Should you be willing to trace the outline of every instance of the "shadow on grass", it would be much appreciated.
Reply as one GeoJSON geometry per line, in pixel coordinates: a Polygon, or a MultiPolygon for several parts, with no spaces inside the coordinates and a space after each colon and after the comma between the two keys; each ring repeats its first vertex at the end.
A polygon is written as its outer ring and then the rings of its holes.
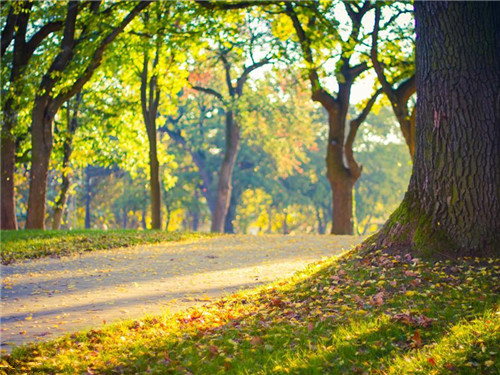
{"type": "MultiPolygon", "coordinates": [[[[304,275],[292,278],[286,283],[261,288],[259,292],[240,295],[224,302],[217,302],[201,310],[194,310],[172,317],[155,317],[99,332],[93,331],[75,336],[36,350],[47,355],[74,350],[71,355],[53,363],[41,364],[35,369],[43,373],[68,372],[68,363],[72,363],[72,370],[108,374],[120,373],[195,374],[237,373],[242,374],[292,374],[437,373],[449,373],[454,369],[461,373],[495,373],[496,365],[490,357],[468,360],[482,355],[482,347],[466,348],[481,340],[491,346],[498,342],[498,335],[489,339],[485,316],[492,317],[499,299],[495,289],[499,275],[479,267],[462,269],[454,275],[447,274],[444,267],[436,264],[373,259],[362,263],[349,256],[337,263],[311,267],[304,275]],[[475,318],[479,327],[455,347],[443,344],[461,330],[465,330],[475,318]],[[395,363],[405,370],[401,373],[391,369],[395,363]],[[405,357],[410,358],[413,367],[404,367],[405,357]],[[384,299],[379,304],[375,297],[381,293],[384,299]],[[407,320],[397,318],[402,312],[408,315],[407,320]],[[478,365],[461,366],[469,360],[478,365]],[[428,362],[430,354],[435,359],[436,363],[428,362]],[[426,318],[411,320],[412,316],[426,318]]],[[[16,356],[27,361],[33,358],[32,349],[24,349],[26,354],[16,356]]]]}

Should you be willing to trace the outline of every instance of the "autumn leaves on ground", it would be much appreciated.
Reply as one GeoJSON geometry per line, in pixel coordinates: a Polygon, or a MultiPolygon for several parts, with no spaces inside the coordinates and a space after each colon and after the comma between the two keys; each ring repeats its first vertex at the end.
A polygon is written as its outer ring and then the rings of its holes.
{"type": "Polygon", "coordinates": [[[290,278],[220,299],[205,305],[170,315],[153,316],[109,325],[104,328],[69,334],[63,338],[51,342],[19,348],[2,359],[2,370],[8,373],[85,373],[89,374],[140,373],[213,374],[217,373],[268,374],[290,373],[303,374],[346,373],[399,374],[453,374],[458,373],[497,374],[500,370],[500,314],[498,309],[500,282],[500,261],[496,259],[464,258],[452,261],[426,261],[404,252],[387,254],[382,249],[361,255],[360,250],[351,250],[337,257],[317,262],[290,278]]]}

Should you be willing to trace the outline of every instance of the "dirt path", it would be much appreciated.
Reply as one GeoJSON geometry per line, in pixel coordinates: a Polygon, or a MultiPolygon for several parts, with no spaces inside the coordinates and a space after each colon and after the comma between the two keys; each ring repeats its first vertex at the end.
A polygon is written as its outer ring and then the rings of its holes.
{"type": "Polygon", "coordinates": [[[288,276],[307,264],[324,256],[330,256],[361,242],[361,237],[345,236],[312,236],[307,235],[289,236],[272,235],[266,236],[235,235],[187,242],[180,242],[96,252],[57,259],[45,259],[20,263],[2,267],[1,324],[1,349],[10,351],[11,345],[54,338],[68,332],[94,327],[120,319],[132,319],[145,315],[178,310],[196,303],[202,304],[211,299],[243,288],[247,288],[288,276]]]}

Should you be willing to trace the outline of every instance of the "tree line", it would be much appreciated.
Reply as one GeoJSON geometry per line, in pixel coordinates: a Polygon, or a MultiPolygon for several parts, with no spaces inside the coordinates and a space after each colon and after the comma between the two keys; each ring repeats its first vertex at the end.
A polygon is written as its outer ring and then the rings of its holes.
{"type": "MultiPolygon", "coordinates": [[[[491,215],[480,214],[478,208],[486,201],[494,217],[498,211],[498,163],[490,161],[499,153],[495,140],[484,149],[483,156],[460,142],[470,142],[468,131],[447,133],[452,116],[446,106],[436,107],[435,100],[445,103],[456,101],[443,82],[445,78],[461,80],[479,69],[465,52],[484,56],[490,84],[498,83],[498,73],[492,72],[499,55],[492,50],[498,38],[498,23],[491,15],[482,27],[476,24],[479,17],[497,9],[491,4],[467,5],[463,3],[435,5],[416,4],[417,70],[415,75],[414,52],[413,7],[407,3],[348,2],[344,1],[320,2],[233,1],[225,2],[115,2],[70,1],[54,3],[12,2],[2,6],[2,91],[2,229],[16,229],[14,173],[17,159],[27,156],[30,165],[26,228],[45,228],[47,184],[56,128],[54,121],[63,107],[68,119],[63,138],[66,159],[70,159],[72,134],[78,123],[79,108],[87,96],[86,85],[98,76],[119,96],[113,100],[126,105],[139,102],[147,136],[152,228],[161,226],[161,180],[158,138],[162,131],[188,152],[205,187],[200,190],[211,212],[211,231],[223,232],[234,191],[233,174],[245,137],[252,137],[248,123],[259,117],[255,132],[268,120],[276,120],[262,108],[273,106],[289,96],[282,90],[261,98],[262,106],[254,106],[248,96],[259,96],[253,76],[289,71],[308,83],[310,96],[324,110],[327,129],[322,148],[326,149],[326,174],[331,193],[331,234],[353,234],[353,190],[363,171],[354,151],[356,138],[373,107],[383,100],[391,107],[415,167],[406,198],[386,227],[402,229],[401,219],[420,229],[426,221],[423,238],[465,238],[472,247],[490,249],[497,239],[489,240],[485,228],[492,229],[492,223],[477,231],[469,219],[458,219],[461,213],[488,221],[491,215]],[[224,140],[219,150],[222,156],[217,174],[210,175],[203,171],[207,149],[194,147],[177,125],[192,113],[183,112],[181,101],[202,96],[224,116],[224,140]],[[354,106],[351,97],[356,83],[371,75],[376,77],[362,102],[354,106]],[[472,160],[480,160],[493,172],[469,173],[477,184],[461,182],[472,160]],[[462,31],[471,38],[462,38],[464,53],[448,39],[440,43],[436,29],[451,37],[462,31]],[[432,58],[444,52],[445,44],[450,44],[449,55],[434,81],[429,78],[437,69],[432,58]],[[454,28],[444,23],[453,13],[471,22],[454,28]],[[452,149],[461,151],[461,158],[452,158],[446,148],[448,137],[453,140],[452,149]],[[430,40],[420,46],[420,74],[428,67],[430,73],[418,79],[418,48],[427,35],[430,40]],[[419,9],[422,23],[429,21],[430,31],[419,30],[419,9]],[[483,37],[475,50],[471,44],[478,32],[483,37]],[[433,124],[433,134],[424,135],[427,121],[433,124]],[[471,191],[481,190],[481,180],[487,186],[480,197],[471,191]],[[421,91],[415,107],[414,94],[418,87],[421,91]],[[435,17],[444,24],[434,24],[428,20],[435,17]],[[443,94],[435,93],[441,83],[443,94]],[[455,78],[448,72],[458,72],[455,78]]],[[[466,119],[484,119],[485,134],[497,134],[499,128],[487,129],[498,116],[498,106],[490,102],[491,115],[467,115],[466,119]]],[[[418,230],[404,230],[406,238],[423,240],[418,230]]],[[[288,158],[274,144],[275,160],[288,158]]],[[[489,89],[493,99],[498,92],[498,85],[489,89]]],[[[56,205],[64,207],[63,195],[56,205]]],[[[200,116],[214,115],[214,110],[200,116]]]]}

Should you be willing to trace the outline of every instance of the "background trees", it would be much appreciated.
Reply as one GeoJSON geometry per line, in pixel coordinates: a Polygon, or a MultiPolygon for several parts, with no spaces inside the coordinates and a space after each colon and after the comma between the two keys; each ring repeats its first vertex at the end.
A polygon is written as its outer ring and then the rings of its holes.
{"type": "MultiPolygon", "coordinates": [[[[32,3],[29,23],[46,26],[42,43],[23,73],[33,79],[19,86],[18,122],[9,133],[15,136],[14,160],[18,164],[17,215],[23,225],[32,227],[51,222],[53,227],[128,227],[289,233],[300,231],[324,233],[328,225],[337,228],[336,233],[371,232],[397,202],[409,166],[385,109],[374,117],[367,117],[372,108],[380,109],[385,102],[377,85],[371,44],[378,44],[377,60],[389,85],[397,91],[411,75],[411,48],[398,51],[397,60],[388,60],[385,52],[395,48],[390,38],[407,38],[411,31],[398,30],[398,17],[405,17],[406,6],[382,7],[377,40],[371,38],[376,10],[372,3],[263,2],[252,8],[250,2],[206,4],[159,2],[140,10],[136,2],[60,2],[55,5],[32,3]],[[322,150],[326,143],[329,173],[325,173],[322,150]],[[367,179],[361,178],[361,163],[366,164],[367,179]],[[357,208],[353,210],[353,186],[357,208]]],[[[5,44],[2,74],[8,79],[16,48],[16,8],[3,7],[5,44]]],[[[39,31],[29,25],[23,39],[29,41],[39,31]]],[[[15,206],[2,205],[2,215],[15,206]]],[[[15,90],[9,82],[4,90],[15,90]]],[[[1,193],[4,200],[13,195],[1,193]]]]}

